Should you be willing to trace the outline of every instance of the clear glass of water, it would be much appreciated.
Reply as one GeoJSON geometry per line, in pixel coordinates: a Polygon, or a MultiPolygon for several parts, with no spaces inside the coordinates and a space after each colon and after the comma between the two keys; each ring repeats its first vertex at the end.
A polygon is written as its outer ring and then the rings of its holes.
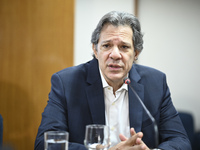
{"type": "Polygon", "coordinates": [[[86,128],[85,135],[84,144],[88,150],[107,150],[110,145],[110,136],[109,127],[105,125],[102,125],[95,124],[91,125],[87,125],[86,128]]]}
{"type": "Polygon", "coordinates": [[[68,139],[69,135],[68,132],[64,131],[48,131],[44,133],[44,144],[45,150],[68,150],[68,139]]]}

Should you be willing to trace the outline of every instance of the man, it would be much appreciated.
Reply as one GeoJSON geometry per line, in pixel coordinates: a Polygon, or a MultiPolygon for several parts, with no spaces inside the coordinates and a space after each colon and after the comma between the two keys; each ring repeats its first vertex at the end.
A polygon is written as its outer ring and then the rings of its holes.
{"type": "Polygon", "coordinates": [[[69,132],[69,150],[82,150],[86,149],[83,144],[85,133],[85,126],[89,124],[107,124],[110,128],[110,137],[111,143],[110,150],[117,150],[121,149],[126,150],[147,150],[156,147],[155,143],[153,123],[143,109],[136,96],[123,81],[124,77],[129,77],[131,81],[131,85],[135,90],[155,119],[158,126],[159,134],[159,148],[169,150],[191,150],[190,143],[177,112],[172,103],[168,86],[167,86],[165,74],[152,68],[134,64],[143,48],[143,41],[139,21],[133,15],[126,13],[113,11],[107,14],[101,19],[93,33],[91,41],[93,45],[94,59],[84,64],[78,66],[67,68],[53,75],[51,80],[52,86],[48,103],[43,113],[41,122],[35,144],[35,149],[39,150],[44,148],[44,140],[43,135],[45,131],[54,130],[64,130],[69,132]]]}

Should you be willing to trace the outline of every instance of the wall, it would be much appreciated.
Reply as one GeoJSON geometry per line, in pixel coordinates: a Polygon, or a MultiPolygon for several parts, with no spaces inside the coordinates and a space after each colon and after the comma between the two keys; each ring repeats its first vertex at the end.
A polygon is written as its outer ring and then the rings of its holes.
{"type": "Polygon", "coordinates": [[[36,135],[41,119],[41,114],[46,106],[50,89],[50,78],[53,73],[59,70],[73,65],[73,30],[74,4],[73,0],[26,0],[0,0],[0,66],[1,70],[0,75],[0,114],[3,116],[4,122],[3,142],[4,146],[9,145],[16,150],[29,150],[34,149],[34,143],[36,135]]]}
{"type": "Polygon", "coordinates": [[[144,49],[140,56],[139,61],[140,64],[147,65],[158,69],[166,73],[169,86],[171,91],[174,104],[178,110],[182,110],[190,112],[194,115],[195,119],[195,126],[196,130],[200,130],[200,108],[199,110],[200,103],[199,90],[200,80],[199,76],[200,72],[200,62],[199,58],[200,54],[199,46],[200,40],[200,21],[199,17],[200,11],[200,0],[178,0],[174,1],[170,0],[151,0],[153,1],[140,0],[138,10],[138,16],[141,22],[143,33],[144,31],[144,49]]]}

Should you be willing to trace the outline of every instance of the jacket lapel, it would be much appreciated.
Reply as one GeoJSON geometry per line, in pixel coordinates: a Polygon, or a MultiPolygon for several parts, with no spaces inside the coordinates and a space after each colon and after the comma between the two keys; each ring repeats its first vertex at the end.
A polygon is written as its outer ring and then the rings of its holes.
{"type": "MultiPolygon", "coordinates": [[[[88,85],[85,90],[86,90],[86,93],[88,101],[89,106],[91,113],[93,124],[105,124],[105,111],[104,94],[102,86],[102,83],[99,71],[98,62],[95,58],[88,65],[88,70],[87,81],[88,85]]],[[[137,131],[136,132],[142,131],[141,130],[142,123],[143,109],[139,101],[129,87],[128,91],[129,99],[129,111],[130,127],[135,127],[133,128],[137,131]]],[[[129,77],[131,81],[131,85],[142,100],[143,102],[144,98],[144,87],[143,85],[138,83],[138,82],[141,78],[137,71],[133,64],[133,66],[129,73],[129,77]]]]}
{"type": "MultiPolygon", "coordinates": [[[[133,127],[137,133],[138,132],[141,131],[142,121],[143,112],[143,108],[139,101],[135,95],[130,88],[128,88],[129,100],[129,111],[130,127],[133,127]]],[[[131,85],[134,89],[138,95],[141,99],[143,102],[144,100],[144,87],[143,85],[138,83],[138,82],[141,78],[134,66],[134,64],[130,72],[129,73],[129,77],[131,81],[131,85]]]]}
{"type": "Polygon", "coordinates": [[[89,63],[88,67],[88,71],[87,80],[88,85],[85,90],[86,90],[86,93],[90,110],[93,122],[93,124],[105,124],[105,112],[104,95],[102,85],[102,83],[99,71],[98,62],[96,59],[94,59],[89,63]]]}

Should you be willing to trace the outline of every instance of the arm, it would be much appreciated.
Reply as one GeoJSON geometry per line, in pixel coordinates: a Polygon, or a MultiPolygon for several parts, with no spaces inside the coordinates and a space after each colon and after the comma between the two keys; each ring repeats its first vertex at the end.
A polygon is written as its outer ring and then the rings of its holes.
{"type": "Polygon", "coordinates": [[[163,149],[180,150],[191,150],[191,146],[188,138],[184,128],[176,110],[172,103],[170,94],[169,89],[166,82],[166,78],[164,76],[164,93],[163,100],[161,105],[160,116],[159,129],[160,139],[160,143],[159,148],[163,149]]]}
{"type": "MultiPolygon", "coordinates": [[[[176,110],[172,102],[170,93],[166,80],[166,76],[162,72],[149,68],[151,69],[144,67],[146,68],[137,69],[139,70],[142,77],[140,81],[140,84],[144,85],[144,102],[146,106],[157,122],[159,134],[159,144],[158,148],[165,149],[175,150],[179,149],[186,150],[191,150],[190,142],[189,141],[183,126],[176,110]]],[[[143,113],[143,119],[141,131],[142,131],[144,135],[142,139],[146,145],[150,148],[154,148],[155,146],[154,134],[152,121],[151,121],[146,113],[143,113]]]]}
{"type": "MultiPolygon", "coordinates": [[[[69,133],[68,122],[68,115],[67,104],[65,96],[64,87],[61,79],[58,74],[54,74],[52,77],[51,81],[52,83],[51,91],[49,95],[49,100],[47,105],[42,115],[42,119],[41,124],[38,130],[38,132],[35,143],[35,150],[39,150],[44,149],[44,132],[51,130],[59,130],[68,131],[69,133]]],[[[73,143],[69,141],[69,150],[86,150],[85,146],[81,144],[75,143],[73,143]]],[[[70,132],[69,135],[70,137],[70,132]]]]}

